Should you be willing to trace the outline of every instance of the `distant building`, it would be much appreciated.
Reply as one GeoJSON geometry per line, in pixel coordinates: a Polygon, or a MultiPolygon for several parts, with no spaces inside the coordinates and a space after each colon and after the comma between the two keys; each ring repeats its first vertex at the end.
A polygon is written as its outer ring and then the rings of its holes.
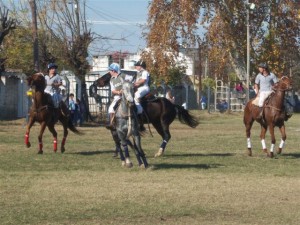
{"type": "MultiPolygon", "coordinates": [[[[107,69],[111,63],[115,62],[119,63],[122,69],[129,70],[134,70],[134,63],[138,61],[141,57],[141,52],[137,52],[139,53],[123,53],[125,54],[119,53],[120,56],[122,55],[123,57],[119,59],[118,58],[117,56],[113,56],[117,53],[112,53],[104,55],[99,55],[93,56],[92,63],[92,71],[102,71],[107,70],[107,69]]],[[[186,67],[186,71],[185,72],[187,76],[194,76],[192,75],[198,76],[199,67],[200,61],[198,52],[199,50],[195,48],[180,48],[179,53],[179,55],[177,59],[178,65],[186,67]]]]}
{"type": "Polygon", "coordinates": [[[26,92],[29,88],[26,82],[26,77],[24,74],[15,72],[1,72],[0,75],[1,79],[0,80],[0,120],[8,120],[26,117],[28,110],[30,102],[29,96],[27,98],[26,92]]]}

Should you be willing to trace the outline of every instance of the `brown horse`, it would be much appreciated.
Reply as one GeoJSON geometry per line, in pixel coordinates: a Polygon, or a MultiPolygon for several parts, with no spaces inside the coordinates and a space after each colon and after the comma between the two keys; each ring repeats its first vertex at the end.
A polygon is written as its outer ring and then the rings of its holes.
{"type": "Polygon", "coordinates": [[[254,121],[256,120],[261,126],[261,132],[260,136],[262,145],[263,152],[267,153],[267,156],[274,157],[274,150],[276,139],[275,141],[274,129],[277,125],[281,133],[281,141],[278,148],[277,153],[280,154],[284,146],[286,138],[285,126],[284,122],[286,119],[284,108],[284,103],[285,91],[292,89],[291,81],[287,76],[283,76],[278,83],[274,85],[272,94],[267,98],[264,104],[263,109],[263,115],[262,119],[258,119],[260,112],[259,107],[254,104],[257,98],[250,100],[247,104],[244,111],[244,122],[246,129],[248,155],[252,156],[251,138],[250,140],[251,133],[251,129],[254,121]],[[271,147],[269,152],[268,152],[265,141],[265,137],[268,127],[271,137],[271,147]]]}
{"type": "Polygon", "coordinates": [[[25,145],[29,148],[31,145],[29,139],[30,130],[35,122],[39,122],[41,126],[40,128],[40,132],[38,136],[39,145],[39,149],[38,153],[41,154],[43,153],[43,144],[42,139],[46,126],[52,134],[54,139],[53,144],[53,149],[55,153],[57,150],[57,133],[54,127],[57,121],[59,120],[63,126],[64,131],[64,135],[61,144],[61,152],[63,153],[65,150],[65,144],[68,133],[68,128],[77,135],[81,133],[76,129],[68,115],[68,110],[65,104],[61,103],[59,108],[54,108],[54,106],[50,95],[44,92],[46,85],[45,77],[41,73],[37,73],[27,78],[28,85],[32,88],[33,92],[32,97],[33,103],[30,109],[29,115],[29,119],[26,130],[25,139],[25,145]]]}
{"type": "MultiPolygon", "coordinates": [[[[190,114],[188,110],[184,109],[183,107],[172,103],[165,98],[161,97],[156,98],[152,95],[153,99],[145,98],[145,97],[141,99],[141,104],[143,108],[145,117],[143,120],[144,123],[151,123],[162,138],[162,142],[158,151],[155,155],[156,158],[163,155],[167,144],[171,137],[169,129],[170,124],[174,121],[177,115],[180,122],[186,124],[190,127],[194,128],[198,126],[199,122],[198,122],[197,118],[190,114]]],[[[90,89],[90,92],[96,94],[96,86],[103,87],[108,85],[111,77],[109,73],[107,73],[94,82],[90,89]]],[[[120,144],[119,143],[118,138],[114,136],[116,132],[112,132],[113,138],[116,145],[116,149],[119,149],[120,144]]]]}

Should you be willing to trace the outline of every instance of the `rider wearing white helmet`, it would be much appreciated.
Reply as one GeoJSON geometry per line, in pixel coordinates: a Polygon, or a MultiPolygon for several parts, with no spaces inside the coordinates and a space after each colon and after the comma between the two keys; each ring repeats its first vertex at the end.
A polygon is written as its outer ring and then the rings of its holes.
{"type": "Polygon", "coordinates": [[[115,129],[114,122],[113,124],[114,119],[115,109],[116,104],[121,97],[122,93],[122,86],[124,81],[129,79],[127,75],[121,73],[120,66],[118,63],[112,63],[109,67],[108,69],[111,76],[110,83],[111,91],[113,98],[113,100],[108,109],[108,111],[110,119],[110,124],[105,127],[108,129],[115,129]]]}

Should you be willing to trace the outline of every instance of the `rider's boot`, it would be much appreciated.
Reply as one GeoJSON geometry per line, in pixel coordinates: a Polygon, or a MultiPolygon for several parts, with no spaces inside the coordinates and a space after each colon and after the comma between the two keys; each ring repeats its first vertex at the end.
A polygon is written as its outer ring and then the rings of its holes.
{"type": "Polygon", "coordinates": [[[139,129],[142,133],[143,132],[146,130],[144,126],[143,115],[143,113],[139,114],[136,116],[138,117],[139,129]]]}
{"type": "Polygon", "coordinates": [[[257,119],[259,120],[263,119],[263,107],[259,107],[259,111],[260,111],[258,116],[257,119]]]}
{"type": "Polygon", "coordinates": [[[108,124],[106,127],[107,129],[111,130],[115,130],[116,129],[115,122],[115,113],[111,113],[109,114],[110,120],[109,126],[108,124]]]}

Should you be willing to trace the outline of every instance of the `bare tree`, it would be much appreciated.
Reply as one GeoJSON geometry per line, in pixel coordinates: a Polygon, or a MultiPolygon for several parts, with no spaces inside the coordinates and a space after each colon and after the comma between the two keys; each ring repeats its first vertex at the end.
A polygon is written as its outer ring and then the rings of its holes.
{"type": "MultiPolygon", "coordinates": [[[[4,39],[10,32],[16,28],[17,20],[14,18],[8,17],[9,10],[2,7],[0,7],[0,45],[2,45],[4,39]]],[[[4,71],[4,63],[6,59],[4,58],[0,58],[0,71],[4,71]]]]}

